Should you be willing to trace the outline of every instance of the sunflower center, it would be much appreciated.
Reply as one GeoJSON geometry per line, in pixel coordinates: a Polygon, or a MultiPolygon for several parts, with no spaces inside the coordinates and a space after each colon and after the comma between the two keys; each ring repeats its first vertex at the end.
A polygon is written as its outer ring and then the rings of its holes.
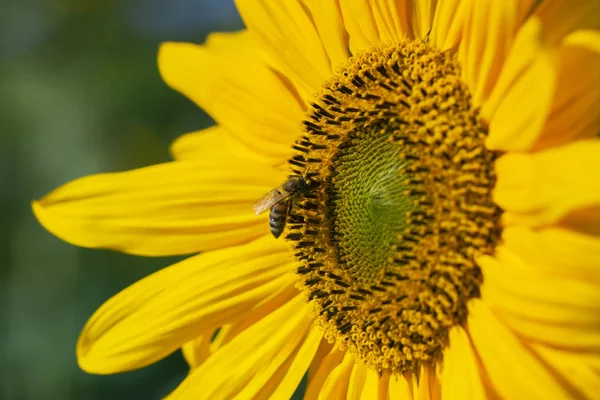
{"type": "Polygon", "coordinates": [[[300,265],[297,271],[301,279],[300,284],[314,306],[327,338],[354,353],[357,358],[378,371],[387,369],[400,373],[416,368],[420,362],[439,358],[447,342],[449,329],[466,321],[468,300],[478,296],[483,277],[475,261],[478,256],[493,253],[500,232],[499,217],[502,211],[492,202],[491,191],[495,182],[493,164],[496,154],[485,149],[486,129],[472,105],[467,86],[461,81],[459,68],[451,55],[431,48],[423,42],[407,40],[396,45],[378,48],[352,59],[322,90],[304,122],[306,133],[293,147],[298,152],[290,161],[294,174],[305,177],[310,190],[293,204],[289,214],[286,238],[291,242],[300,265]]]}

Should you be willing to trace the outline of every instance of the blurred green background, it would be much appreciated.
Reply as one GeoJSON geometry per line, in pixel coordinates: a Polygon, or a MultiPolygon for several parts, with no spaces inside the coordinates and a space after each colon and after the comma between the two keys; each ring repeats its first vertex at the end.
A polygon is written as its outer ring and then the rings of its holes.
{"type": "Polygon", "coordinates": [[[28,203],[69,180],[92,173],[124,170],[169,160],[168,145],[177,135],[212,125],[211,119],[192,103],[165,86],[156,69],[156,53],[160,42],[174,40],[202,43],[208,32],[237,30],[243,27],[232,0],[124,0],[118,1],[26,0],[0,3],[0,123],[1,241],[0,258],[0,400],[59,399],[159,399],[174,388],[186,374],[187,367],[179,352],[153,366],[137,371],[111,376],[88,375],[78,369],[75,357],[75,345],[79,332],[89,316],[108,298],[142,277],[171,263],[175,259],[134,257],[107,251],[81,249],[62,242],[45,231],[34,219],[28,203]]]}

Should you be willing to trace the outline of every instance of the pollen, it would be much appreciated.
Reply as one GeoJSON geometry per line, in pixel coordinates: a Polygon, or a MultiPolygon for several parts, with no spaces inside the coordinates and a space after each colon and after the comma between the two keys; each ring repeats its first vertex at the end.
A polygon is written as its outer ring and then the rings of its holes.
{"type": "Polygon", "coordinates": [[[296,153],[289,161],[293,174],[303,176],[312,189],[290,209],[286,236],[298,261],[299,285],[305,292],[329,341],[353,353],[357,360],[380,372],[387,370],[397,373],[412,371],[421,363],[440,359],[448,340],[449,328],[466,323],[468,301],[479,296],[483,277],[475,261],[479,256],[493,253],[500,234],[500,209],[492,202],[491,191],[495,183],[493,163],[498,155],[484,147],[487,130],[472,103],[466,84],[461,81],[459,66],[450,54],[433,49],[422,41],[407,40],[395,45],[379,47],[352,58],[317,95],[304,122],[305,134],[294,145],[296,153]]]}

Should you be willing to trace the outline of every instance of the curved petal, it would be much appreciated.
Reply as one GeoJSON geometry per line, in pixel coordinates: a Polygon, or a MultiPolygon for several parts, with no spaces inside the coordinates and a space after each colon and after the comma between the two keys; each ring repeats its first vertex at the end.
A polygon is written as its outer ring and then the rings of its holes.
{"type": "MultiPolygon", "coordinates": [[[[394,399],[398,399],[399,396],[392,397],[389,384],[392,374],[388,371],[382,372],[379,374],[373,370],[368,371],[366,386],[365,384],[366,391],[362,391],[367,395],[374,390],[375,383],[377,386],[378,399],[385,400],[394,399]]],[[[364,397],[368,399],[370,397],[364,397]]]]}
{"type": "MultiPolygon", "coordinates": [[[[365,389],[366,377],[368,368],[362,363],[358,363],[353,366],[352,371],[350,375],[349,384],[347,394],[347,400],[360,400],[364,389],[365,389]]],[[[376,398],[377,394],[377,390],[375,393],[371,393],[370,399],[376,398]]]]}
{"type": "Polygon", "coordinates": [[[238,164],[240,160],[269,165],[276,165],[282,162],[282,160],[274,160],[270,157],[250,151],[245,145],[223,127],[217,125],[202,130],[184,134],[177,138],[171,145],[170,152],[175,159],[181,161],[187,160],[196,161],[214,162],[214,165],[234,164],[238,164]]]}
{"type": "Polygon", "coordinates": [[[389,44],[398,42],[405,38],[413,37],[411,22],[411,13],[422,10],[419,6],[414,6],[410,0],[377,0],[369,2],[364,2],[349,0],[340,0],[340,6],[345,26],[349,36],[350,48],[353,54],[357,54],[373,46],[383,43],[389,44]]]}
{"type": "Polygon", "coordinates": [[[285,160],[290,154],[290,147],[301,132],[301,122],[303,118],[303,109],[285,80],[267,65],[268,55],[263,51],[249,32],[212,34],[205,45],[201,46],[187,43],[166,43],[161,46],[158,57],[159,68],[164,81],[174,89],[179,91],[195,102],[212,116],[218,124],[225,128],[252,151],[276,159],[285,160]],[[243,74],[239,69],[243,64],[243,74]]]}
{"type": "Polygon", "coordinates": [[[491,398],[491,396],[487,396],[485,387],[482,379],[480,367],[475,353],[468,336],[464,329],[460,328],[455,328],[450,330],[449,339],[449,347],[444,350],[444,359],[441,380],[442,381],[441,390],[443,399],[457,399],[470,400],[491,398]]]}
{"type": "Polygon", "coordinates": [[[221,248],[245,243],[267,234],[266,221],[253,215],[252,206],[256,199],[284,181],[284,175],[275,169],[256,163],[237,163],[224,164],[203,160],[166,163],[124,172],[93,175],[75,180],[57,189],[33,204],[33,210],[40,223],[53,234],[70,243],[85,247],[114,249],[132,254],[155,256],[185,254],[221,248]]]}
{"type": "Polygon", "coordinates": [[[597,171],[600,171],[600,139],[588,139],[530,154],[508,154],[501,157],[496,163],[497,182],[494,192],[494,201],[506,211],[505,216],[506,224],[522,224],[530,226],[543,226],[559,221],[571,212],[576,210],[600,205],[600,181],[597,177],[597,171]]]}
{"type": "Polygon", "coordinates": [[[378,28],[380,38],[382,42],[389,43],[398,42],[405,38],[413,36],[411,24],[411,2],[407,0],[375,0],[370,2],[376,24],[378,28]]]}
{"type": "Polygon", "coordinates": [[[326,357],[332,352],[335,347],[334,344],[329,343],[328,341],[324,340],[321,344],[315,356],[307,373],[308,385],[310,385],[315,377],[326,357]]]}
{"type": "Polygon", "coordinates": [[[182,353],[184,357],[190,368],[194,368],[200,365],[209,357],[211,353],[210,349],[211,339],[213,335],[214,337],[214,332],[208,332],[201,335],[195,339],[189,342],[185,343],[182,347],[182,353]]]}
{"type": "Polygon", "coordinates": [[[529,340],[561,347],[596,351],[600,351],[600,285],[596,282],[555,275],[545,271],[543,265],[528,264],[504,246],[499,246],[496,252],[496,257],[483,257],[479,262],[485,280],[481,290],[484,302],[498,314],[506,324],[521,336],[529,340]]]}
{"type": "Polygon", "coordinates": [[[425,39],[431,30],[435,12],[438,0],[410,0],[412,32],[415,38],[420,38],[425,39]]]}
{"type": "Polygon", "coordinates": [[[556,85],[558,65],[556,51],[546,40],[546,33],[540,20],[532,17],[520,30],[517,34],[512,47],[503,66],[496,84],[491,92],[488,101],[483,105],[481,114],[489,123],[489,134],[486,140],[486,146],[492,150],[519,151],[529,148],[535,141],[544,125],[550,109],[556,85]]]}
{"type": "Polygon", "coordinates": [[[600,29],[600,1],[596,0],[544,0],[536,10],[535,15],[539,17],[543,23],[547,27],[546,32],[547,40],[553,43],[559,42],[563,37],[576,30],[585,29],[600,29]]]}
{"type": "Polygon", "coordinates": [[[343,23],[338,0],[331,1],[313,1],[304,4],[310,11],[320,38],[330,61],[332,71],[335,71],[337,67],[345,63],[349,57],[349,39],[343,23]]]}
{"type": "MultiPolygon", "coordinates": [[[[379,378],[377,372],[369,368],[363,364],[355,364],[350,377],[347,399],[365,400],[378,399],[384,400],[387,397],[380,397],[379,378]]],[[[387,391],[381,394],[387,395],[387,391]]]]}
{"type": "Polygon", "coordinates": [[[119,293],[102,305],[85,325],[77,345],[77,355],[80,367],[88,372],[103,374],[119,372],[142,367],[161,359],[200,335],[208,334],[220,326],[242,318],[258,303],[279,288],[293,285],[294,275],[289,273],[289,255],[285,246],[279,246],[271,239],[265,239],[247,245],[206,253],[190,258],[151,275],[119,293]]]}
{"type": "Polygon", "coordinates": [[[248,399],[255,398],[258,394],[271,395],[261,390],[277,380],[271,380],[281,374],[282,379],[273,392],[283,395],[279,398],[289,398],[301,380],[321,341],[322,334],[318,328],[312,324],[313,319],[304,296],[300,294],[290,301],[243,332],[208,358],[204,364],[192,372],[175,391],[172,395],[172,399],[197,399],[230,398],[248,399]],[[265,358],[271,361],[265,364],[265,358]]]}
{"type": "Polygon", "coordinates": [[[291,363],[289,367],[282,371],[281,376],[277,376],[271,379],[276,390],[267,392],[271,398],[277,399],[278,398],[284,399],[291,398],[293,393],[297,388],[313,360],[320,345],[323,340],[323,332],[317,325],[313,325],[307,335],[305,340],[298,350],[296,356],[291,363]]]}
{"type": "Polygon", "coordinates": [[[570,352],[546,346],[538,345],[532,345],[531,348],[546,364],[556,371],[557,375],[564,380],[566,384],[571,386],[576,398],[595,399],[600,391],[600,356],[596,353],[590,353],[570,352]]]}
{"type": "Polygon", "coordinates": [[[211,352],[215,352],[220,348],[224,346],[246,331],[246,330],[294,299],[298,294],[298,289],[294,286],[285,286],[275,291],[260,301],[256,303],[250,312],[243,316],[234,323],[228,325],[226,329],[221,329],[211,345],[211,352]]]}
{"type": "Polygon", "coordinates": [[[470,2],[461,0],[445,0],[437,4],[431,31],[430,38],[432,45],[441,50],[455,50],[463,37],[465,25],[469,18],[470,2]]]}
{"type": "Polygon", "coordinates": [[[568,279],[577,279],[583,281],[592,282],[600,285],[600,237],[580,233],[560,227],[553,227],[534,229],[524,226],[512,226],[504,229],[502,236],[504,246],[517,255],[527,264],[533,266],[543,274],[568,279]]]}
{"type": "Polygon", "coordinates": [[[535,146],[538,149],[561,145],[578,139],[595,137],[600,131],[600,80],[600,31],[580,30],[570,34],[563,39],[558,49],[559,67],[559,75],[555,96],[549,116],[535,146]]]}
{"type": "Polygon", "coordinates": [[[489,378],[491,384],[501,398],[512,399],[570,399],[570,395],[554,376],[515,336],[490,310],[482,301],[472,301],[468,321],[468,332],[489,378]]]}
{"type": "MultiPolygon", "coordinates": [[[[308,100],[332,74],[332,67],[314,22],[309,5],[297,0],[267,2],[252,0],[236,0],[238,10],[248,30],[256,35],[272,57],[297,87],[303,99],[308,100]]],[[[336,24],[336,18],[330,18],[329,23],[336,24]]],[[[336,13],[334,8],[329,10],[336,13]]]]}
{"type": "Polygon", "coordinates": [[[380,36],[376,21],[373,15],[372,5],[368,2],[348,0],[339,0],[341,12],[346,30],[349,35],[349,44],[352,54],[358,54],[372,46],[378,44],[380,40],[380,36]]]}
{"type": "Polygon", "coordinates": [[[317,399],[325,381],[332,372],[343,360],[345,353],[334,348],[332,348],[326,356],[320,362],[316,371],[313,376],[309,378],[308,386],[305,393],[304,398],[306,400],[313,400],[317,399]]]}
{"type": "Polygon", "coordinates": [[[469,5],[466,12],[463,33],[463,38],[458,52],[463,76],[471,91],[474,105],[478,106],[488,97],[498,77],[515,35],[531,11],[536,2],[535,0],[524,0],[489,1],[483,2],[474,0],[465,2],[469,5]]]}
{"type": "Polygon", "coordinates": [[[407,400],[411,400],[415,398],[415,394],[417,385],[414,375],[410,374],[404,376],[394,376],[390,377],[389,384],[389,389],[390,399],[407,400]]]}
{"type": "Polygon", "coordinates": [[[321,387],[318,397],[319,400],[323,400],[346,399],[346,397],[348,390],[350,378],[355,362],[353,356],[347,351],[346,351],[342,360],[330,373],[321,387]]]}
{"type": "Polygon", "coordinates": [[[441,384],[437,371],[438,365],[426,364],[422,364],[420,369],[419,382],[415,398],[421,400],[437,400],[441,399],[441,384]]]}

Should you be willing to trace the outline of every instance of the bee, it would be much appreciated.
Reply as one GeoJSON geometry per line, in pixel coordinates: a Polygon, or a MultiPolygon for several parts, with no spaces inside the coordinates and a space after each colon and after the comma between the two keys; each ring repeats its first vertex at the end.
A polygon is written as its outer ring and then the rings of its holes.
{"type": "Polygon", "coordinates": [[[270,208],[269,223],[270,231],[275,238],[278,238],[284,230],[287,218],[292,204],[292,200],[308,192],[309,186],[305,179],[301,176],[293,176],[289,177],[282,185],[272,190],[264,195],[256,201],[253,208],[258,216],[270,208]]]}

